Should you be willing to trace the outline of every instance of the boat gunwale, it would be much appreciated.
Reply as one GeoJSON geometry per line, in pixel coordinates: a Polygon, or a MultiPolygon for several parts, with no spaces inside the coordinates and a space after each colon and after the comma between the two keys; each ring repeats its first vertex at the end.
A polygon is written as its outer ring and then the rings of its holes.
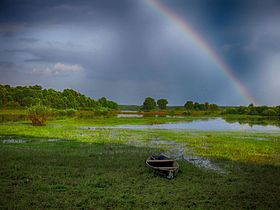
{"type": "Polygon", "coordinates": [[[151,157],[153,156],[149,157],[146,161],[146,163],[147,167],[148,167],[155,170],[169,172],[173,172],[173,173],[178,171],[179,169],[179,165],[177,161],[172,159],[158,160],[152,160],[151,157]],[[176,166],[166,167],[156,167],[149,164],[149,162],[155,163],[158,162],[174,162],[172,163],[176,166]]]}

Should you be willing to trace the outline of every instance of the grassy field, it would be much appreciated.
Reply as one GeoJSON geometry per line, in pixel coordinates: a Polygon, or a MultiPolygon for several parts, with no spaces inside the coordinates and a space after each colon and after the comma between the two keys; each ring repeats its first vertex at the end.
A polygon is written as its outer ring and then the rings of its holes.
{"type": "Polygon", "coordinates": [[[83,126],[154,123],[154,121],[166,122],[170,121],[204,119],[202,118],[120,118],[113,117],[109,118],[81,119],[72,118],[51,121],[44,127],[34,127],[27,121],[0,123],[0,198],[0,209],[157,209],[280,209],[280,132],[246,132],[234,131],[230,132],[214,131],[181,131],[157,130],[97,129],[93,130],[83,126]],[[204,165],[178,158],[181,170],[175,179],[169,180],[154,174],[145,167],[145,160],[149,155],[169,152],[176,156],[179,149],[183,149],[185,156],[199,158],[208,164],[204,165]]]}

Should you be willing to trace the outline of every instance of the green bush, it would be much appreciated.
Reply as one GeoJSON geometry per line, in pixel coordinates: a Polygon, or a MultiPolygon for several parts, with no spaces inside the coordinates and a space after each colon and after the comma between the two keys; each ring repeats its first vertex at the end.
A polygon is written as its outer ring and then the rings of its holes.
{"type": "Polygon", "coordinates": [[[222,112],[224,113],[222,114],[238,114],[238,110],[235,108],[228,108],[222,112]]]}
{"type": "Polygon", "coordinates": [[[55,116],[66,116],[66,110],[55,110],[54,112],[55,116]]]}
{"type": "Polygon", "coordinates": [[[66,110],[66,115],[72,117],[76,115],[77,110],[73,109],[66,109],[65,112],[66,110]]]}
{"type": "Polygon", "coordinates": [[[191,111],[184,111],[182,114],[185,116],[190,116],[191,115],[191,111]]]}
{"type": "Polygon", "coordinates": [[[72,109],[65,109],[59,110],[55,110],[54,114],[56,115],[54,116],[67,116],[72,117],[76,115],[77,111],[78,110],[74,109],[70,108],[72,109]]]}
{"type": "Polygon", "coordinates": [[[176,112],[175,114],[175,111],[171,110],[173,111],[169,111],[167,114],[170,116],[175,116],[176,112]]]}
{"type": "Polygon", "coordinates": [[[36,105],[31,107],[28,109],[28,114],[29,118],[31,121],[33,126],[40,126],[44,125],[47,120],[52,114],[53,112],[51,111],[53,110],[48,107],[40,105],[36,105]]]}
{"type": "Polygon", "coordinates": [[[97,116],[107,116],[109,112],[109,109],[105,107],[99,107],[94,111],[94,115],[97,116]]]}
{"type": "Polygon", "coordinates": [[[263,115],[268,116],[277,116],[277,112],[272,109],[268,109],[264,111],[263,114],[263,115]]]}

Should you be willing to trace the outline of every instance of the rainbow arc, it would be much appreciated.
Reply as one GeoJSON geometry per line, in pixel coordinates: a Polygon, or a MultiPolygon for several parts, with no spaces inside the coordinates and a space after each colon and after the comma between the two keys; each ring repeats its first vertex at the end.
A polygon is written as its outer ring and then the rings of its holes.
{"type": "Polygon", "coordinates": [[[208,57],[214,61],[222,72],[228,77],[229,77],[235,86],[236,89],[240,94],[245,99],[249,102],[255,104],[257,104],[255,100],[251,95],[245,85],[237,78],[233,72],[234,72],[223,60],[210,46],[191,26],[187,21],[179,16],[171,9],[162,3],[158,0],[146,0],[147,4],[155,10],[160,14],[173,21],[181,30],[186,36],[189,39],[203,52],[207,54],[208,57]]]}

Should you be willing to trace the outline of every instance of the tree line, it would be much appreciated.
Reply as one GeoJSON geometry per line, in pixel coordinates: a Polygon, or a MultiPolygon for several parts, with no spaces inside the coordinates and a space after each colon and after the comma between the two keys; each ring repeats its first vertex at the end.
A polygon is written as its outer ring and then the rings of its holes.
{"type": "Polygon", "coordinates": [[[43,89],[40,85],[28,86],[20,86],[12,87],[9,85],[0,85],[0,107],[28,107],[33,106],[39,104],[53,108],[58,109],[96,109],[102,107],[110,109],[117,109],[118,105],[116,102],[108,100],[104,97],[97,100],[95,100],[80,93],[72,89],[64,89],[63,91],[59,91],[52,89],[43,89]]]}
{"type": "MultiPolygon", "coordinates": [[[[145,111],[148,111],[157,109],[163,110],[167,108],[168,100],[163,98],[157,100],[157,102],[154,98],[150,97],[146,97],[144,101],[141,109],[145,111]]],[[[187,101],[184,105],[184,108],[188,110],[206,111],[213,110],[218,110],[219,108],[217,104],[209,104],[208,102],[202,103],[195,102],[191,101],[187,101]]]]}
{"type": "MultiPolygon", "coordinates": [[[[216,104],[211,104],[207,102],[203,103],[200,103],[191,101],[187,101],[184,105],[184,109],[188,111],[219,111],[221,115],[222,114],[231,114],[250,115],[271,116],[280,116],[280,105],[271,107],[269,106],[256,106],[253,104],[247,105],[249,106],[229,107],[220,107],[216,104]]],[[[156,101],[155,99],[151,97],[146,97],[141,108],[141,110],[145,111],[149,111],[158,109],[163,110],[167,109],[168,100],[166,99],[160,99],[156,101]]]]}
{"type": "Polygon", "coordinates": [[[271,107],[267,106],[256,106],[252,104],[248,105],[250,106],[243,106],[226,108],[223,113],[226,114],[239,114],[243,115],[244,114],[249,115],[253,115],[270,116],[280,116],[280,105],[278,106],[271,107]]]}

